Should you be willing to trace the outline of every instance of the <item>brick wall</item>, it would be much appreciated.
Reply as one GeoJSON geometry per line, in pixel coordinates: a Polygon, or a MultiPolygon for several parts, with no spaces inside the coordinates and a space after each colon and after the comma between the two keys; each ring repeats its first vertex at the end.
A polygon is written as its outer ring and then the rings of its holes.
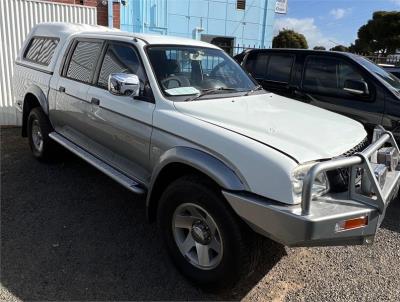
{"type": "MultiPolygon", "coordinates": [[[[73,4],[90,6],[97,7],[97,21],[98,25],[108,26],[108,4],[104,5],[102,4],[102,0],[45,0],[48,1],[61,3],[68,4],[73,4]]],[[[120,3],[113,3],[113,26],[116,28],[120,28],[120,3]]]]}

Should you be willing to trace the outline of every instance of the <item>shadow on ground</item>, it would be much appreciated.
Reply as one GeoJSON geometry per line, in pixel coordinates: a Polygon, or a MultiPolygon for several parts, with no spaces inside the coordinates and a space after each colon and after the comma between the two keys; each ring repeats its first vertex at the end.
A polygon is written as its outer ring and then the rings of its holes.
{"type": "Polygon", "coordinates": [[[400,201],[398,196],[389,206],[386,211],[385,218],[383,222],[382,223],[381,227],[395,232],[400,233],[400,225],[399,221],[400,213],[400,201]]]}
{"type": "Polygon", "coordinates": [[[284,247],[273,243],[265,252],[263,262],[252,276],[232,291],[220,294],[208,293],[193,286],[176,271],[165,252],[155,225],[148,224],[146,220],[144,200],[137,197],[81,160],[70,154],[64,157],[61,162],[43,165],[32,158],[26,140],[19,137],[20,129],[1,129],[1,284],[15,296],[24,300],[219,300],[238,300],[245,296],[285,254],[284,247]]]}

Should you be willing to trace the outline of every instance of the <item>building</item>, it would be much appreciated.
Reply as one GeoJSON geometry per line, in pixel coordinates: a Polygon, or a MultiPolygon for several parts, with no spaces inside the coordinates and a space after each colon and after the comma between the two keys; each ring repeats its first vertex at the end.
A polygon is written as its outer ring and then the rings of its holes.
{"type": "MultiPolygon", "coordinates": [[[[98,25],[108,26],[108,0],[44,0],[50,2],[55,2],[65,4],[69,4],[86,6],[97,7],[97,21],[98,25]]],[[[113,2],[113,27],[120,28],[120,0],[110,0],[115,2],[113,2]]]]}
{"type": "Polygon", "coordinates": [[[179,36],[197,39],[216,44],[231,53],[235,52],[235,47],[271,47],[272,42],[276,0],[124,0],[121,9],[121,29],[127,31],[179,36]]]}

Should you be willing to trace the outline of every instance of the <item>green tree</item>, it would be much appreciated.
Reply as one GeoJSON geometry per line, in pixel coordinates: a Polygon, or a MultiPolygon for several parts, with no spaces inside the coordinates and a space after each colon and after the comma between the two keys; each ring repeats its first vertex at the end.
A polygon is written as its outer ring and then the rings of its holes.
{"type": "Polygon", "coordinates": [[[373,18],[364,25],[359,28],[358,33],[358,37],[350,47],[350,51],[358,53],[367,54],[382,53],[380,54],[386,55],[394,53],[400,46],[400,11],[394,11],[390,12],[384,11],[378,11],[373,13],[373,18]]]}
{"type": "Polygon", "coordinates": [[[280,31],[278,35],[274,37],[272,45],[273,48],[293,48],[308,49],[308,44],[306,39],[304,35],[296,32],[292,30],[284,29],[280,31]]]}
{"type": "Polygon", "coordinates": [[[329,50],[332,51],[337,51],[344,52],[348,52],[349,50],[348,48],[342,45],[337,45],[333,47],[329,50]]]}
{"type": "Polygon", "coordinates": [[[316,46],[312,49],[317,50],[325,50],[327,49],[323,46],[316,46]]]}

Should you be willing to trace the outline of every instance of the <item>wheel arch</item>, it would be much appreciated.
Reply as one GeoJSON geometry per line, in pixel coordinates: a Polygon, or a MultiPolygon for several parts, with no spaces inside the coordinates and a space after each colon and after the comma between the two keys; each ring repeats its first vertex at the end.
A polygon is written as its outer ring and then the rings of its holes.
{"type": "Polygon", "coordinates": [[[22,136],[25,137],[27,136],[27,120],[30,112],[33,108],[38,107],[40,106],[45,114],[48,115],[48,103],[46,95],[44,93],[41,88],[35,85],[33,85],[27,90],[25,95],[23,104],[22,123],[22,136]]]}
{"type": "Polygon", "coordinates": [[[158,162],[155,166],[150,183],[146,201],[146,208],[147,216],[150,222],[155,220],[158,205],[158,201],[165,188],[174,180],[182,176],[190,174],[197,174],[208,178],[221,188],[234,191],[243,191],[248,189],[247,183],[242,179],[230,168],[220,160],[213,156],[205,152],[188,147],[176,147],[167,151],[160,157],[158,162]]]}

